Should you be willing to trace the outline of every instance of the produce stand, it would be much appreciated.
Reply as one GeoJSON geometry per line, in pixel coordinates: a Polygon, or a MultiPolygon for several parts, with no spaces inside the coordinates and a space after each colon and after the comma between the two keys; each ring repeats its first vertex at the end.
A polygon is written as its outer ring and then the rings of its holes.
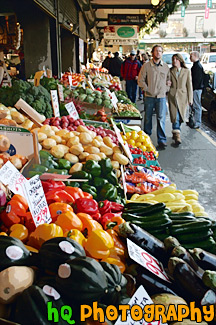
{"type": "MultiPolygon", "coordinates": [[[[103,315],[101,324],[156,324],[162,324],[160,319],[143,320],[144,314],[136,321],[131,319],[132,313],[128,313],[126,321],[121,322],[119,305],[129,305],[131,310],[134,304],[142,308],[147,304],[165,306],[170,310],[180,304],[187,308],[193,309],[192,302],[205,314],[204,306],[215,305],[216,297],[216,222],[210,219],[198,201],[199,195],[194,189],[180,190],[166,175],[158,161],[158,154],[149,137],[139,128],[135,131],[126,125],[140,125],[141,121],[140,117],[113,116],[109,107],[103,109],[109,118],[105,121],[86,119],[82,120],[79,115],[79,107],[90,115],[103,108],[95,103],[75,102],[70,87],[88,87],[85,76],[66,72],[59,81],[53,78],[41,79],[38,88],[22,82],[13,84],[11,90],[2,88],[0,92],[0,115],[0,180],[1,184],[0,231],[0,283],[4,290],[0,294],[0,324],[22,324],[53,324],[55,314],[61,325],[73,320],[78,324],[97,324],[93,306],[97,305],[103,315]],[[51,108],[49,90],[57,90],[59,84],[64,84],[64,104],[73,100],[76,115],[70,113],[60,116],[41,116],[45,109],[38,104],[40,94],[46,96],[47,104],[43,99],[42,104],[51,108]],[[14,106],[22,97],[31,106],[30,101],[36,103],[26,112],[29,117],[37,110],[42,112],[33,114],[34,123],[25,115],[17,111],[14,106]],[[9,104],[4,92],[15,97],[16,102],[9,104]],[[68,318],[59,310],[68,307],[68,318]],[[26,134],[31,141],[28,145],[23,141],[26,134]],[[56,312],[50,316],[49,302],[56,312]],[[17,142],[18,136],[9,134],[19,131],[19,147],[17,142]],[[112,305],[115,314],[108,312],[112,305]]],[[[87,70],[85,75],[97,77],[97,86],[102,87],[99,82],[102,78],[110,87],[111,77],[101,71],[87,70]]],[[[214,314],[207,323],[203,317],[200,324],[215,324],[214,314]]],[[[167,319],[163,320],[163,324],[175,324],[167,315],[167,319]]],[[[188,320],[190,311],[181,318],[188,320]]],[[[187,324],[184,319],[177,324],[187,324]]]]}

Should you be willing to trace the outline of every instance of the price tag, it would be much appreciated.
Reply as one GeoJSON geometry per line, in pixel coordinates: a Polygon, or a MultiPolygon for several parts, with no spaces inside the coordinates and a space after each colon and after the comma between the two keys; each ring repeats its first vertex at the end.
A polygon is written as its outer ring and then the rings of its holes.
{"type": "Polygon", "coordinates": [[[21,98],[15,103],[17,104],[13,105],[19,110],[21,109],[28,117],[31,120],[36,124],[41,127],[43,122],[44,122],[45,117],[44,116],[40,114],[35,110],[21,98]]]}
{"type": "Polygon", "coordinates": [[[74,118],[75,120],[79,119],[79,115],[73,102],[69,102],[69,103],[65,105],[65,107],[67,110],[70,116],[74,118]]]}
{"type": "Polygon", "coordinates": [[[45,65],[43,66],[44,76],[47,77],[47,73],[46,70],[45,65]]]}
{"type": "Polygon", "coordinates": [[[57,85],[58,89],[58,93],[60,101],[63,102],[64,101],[63,86],[62,84],[59,84],[57,85]]]}
{"type": "Polygon", "coordinates": [[[38,174],[29,180],[24,183],[23,186],[25,194],[33,220],[36,226],[36,227],[44,223],[49,223],[52,221],[50,213],[45,196],[42,185],[38,174]]]}
{"type": "Polygon", "coordinates": [[[124,151],[124,152],[132,164],[133,159],[132,155],[130,151],[129,147],[127,143],[125,145],[121,135],[120,131],[117,126],[113,123],[112,124],[113,128],[116,134],[118,140],[121,146],[124,151]]]}
{"type": "Polygon", "coordinates": [[[112,103],[115,109],[117,110],[117,106],[118,100],[114,92],[112,92],[112,100],[111,98],[112,102],[112,103]]]}
{"type": "Polygon", "coordinates": [[[86,89],[85,82],[83,82],[82,85],[83,89],[86,89]]]}
{"type": "MultiPolygon", "coordinates": [[[[153,304],[153,302],[146,291],[143,286],[140,286],[135,293],[129,302],[129,304],[131,307],[135,305],[137,305],[144,309],[145,305],[149,305],[153,304]]],[[[136,324],[143,325],[167,325],[167,323],[163,323],[160,321],[153,321],[150,323],[146,322],[143,317],[143,319],[138,321],[134,321],[131,316],[130,310],[127,310],[127,318],[126,322],[122,322],[121,320],[121,316],[120,316],[115,324],[116,325],[123,325],[127,324],[134,325],[136,324]]]]}
{"type": "Polygon", "coordinates": [[[0,170],[0,180],[5,186],[7,185],[10,190],[15,194],[19,194],[20,195],[25,196],[22,185],[26,182],[27,182],[26,178],[22,175],[10,161],[9,161],[3,165],[0,170]]]}
{"type": "Polygon", "coordinates": [[[157,259],[134,243],[131,240],[127,239],[127,243],[128,253],[131,259],[141,265],[149,271],[156,275],[160,278],[168,282],[170,282],[170,281],[163,267],[159,261],[157,259]]]}
{"type": "Polygon", "coordinates": [[[51,95],[51,99],[54,115],[56,117],[60,117],[59,106],[58,95],[57,90],[50,90],[51,95]]]}
{"type": "Polygon", "coordinates": [[[70,75],[68,75],[68,79],[70,88],[72,88],[73,84],[72,86],[72,76],[70,75]]]}

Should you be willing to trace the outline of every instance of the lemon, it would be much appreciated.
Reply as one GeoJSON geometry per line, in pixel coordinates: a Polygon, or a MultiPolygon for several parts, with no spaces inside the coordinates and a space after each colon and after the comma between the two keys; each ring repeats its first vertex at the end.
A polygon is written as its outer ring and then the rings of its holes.
{"type": "Polygon", "coordinates": [[[139,142],[136,141],[135,145],[138,147],[139,147],[143,144],[140,142],[139,142]]]}
{"type": "Polygon", "coordinates": [[[122,139],[124,140],[128,140],[127,139],[126,135],[122,135],[122,139]]]}
{"type": "Polygon", "coordinates": [[[129,139],[128,141],[128,145],[129,144],[133,146],[135,145],[135,140],[131,139],[129,139]]]}
{"type": "Polygon", "coordinates": [[[127,139],[131,138],[131,132],[127,132],[126,135],[127,139]]]}
{"type": "Polygon", "coordinates": [[[143,149],[141,150],[146,151],[146,146],[142,145],[141,144],[140,149],[143,149]]]}
{"type": "Polygon", "coordinates": [[[141,129],[138,133],[138,135],[145,135],[145,132],[142,130],[141,129]]]}
{"type": "Polygon", "coordinates": [[[145,142],[145,138],[144,135],[140,135],[137,139],[137,141],[141,142],[145,142]]]}
{"type": "Polygon", "coordinates": [[[131,134],[131,138],[134,140],[136,140],[139,136],[136,131],[132,131],[131,134]]]}

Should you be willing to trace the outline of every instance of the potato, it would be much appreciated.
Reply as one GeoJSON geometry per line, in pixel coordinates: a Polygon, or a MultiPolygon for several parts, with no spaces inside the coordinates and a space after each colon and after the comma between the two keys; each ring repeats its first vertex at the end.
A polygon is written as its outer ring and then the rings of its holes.
{"type": "Polygon", "coordinates": [[[73,137],[74,137],[74,136],[73,132],[70,132],[66,133],[66,134],[62,136],[62,139],[66,140],[66,141],[73,137]]]}
{"type": "Polygon", "coordinates": [[[128,158],[122,154],[120,153],[115,153],[114,152],[113,159],[117,161],[121,164],[123,165],[127,165],[129,162],[128,158]]]}
{"type": "Polygon", "coordinates": [[[55,126],[51,126],[51,129],[56,133],[60,130],[55,126]]]}
{"type": "Polygon", "coordinates": [[[71,153],[75,155],[80,155],[84,150],[81,144],[77,144],[79,145],[75,145],[71,146],[69,150],[70,152],[71,153]]]}
{"type": "Polygon", "coordinates": [[[10,142],[8,138],[4,135],[0,135],[0,151],[1,151],[3,152],[8,150],[10,146],[10,142]]]}
{"type": "Polygon", "coordinates": [[[101,159],[106,159],[108,157],[103,153],[101,152],[100,151],[97,155],[101,157],[101,159]]]}
{"type": "Polygon", "coordinates": [[[91,144],[93,146],[99,148],[103,143],[104,142],[98,141],[98,140],[94,138],[91,144]]]}
{"type": "Polygon", "coordinates": [[[17,111],[11,111],[11,116],[13,120],[14,120],[19,124],[23,123],[25,121],[25,117],[20,113],[17,111]]]}
{"type": "Polygon", "coordinates": [[[79,160],[77,156],[70,153],[66,153],[64,156],[64,158],[70,161],[70,162],[75,164],[75,163],[79,162],[79,160]]]}
{"type": "Polygon", "coordinates": [[[115,145],[112,141],[110,137],[107,136],[103,138],[103,141],[105,145],[111,148],[115,147],[115,145]]]}
{"type": "Polygon", "coordinates": [[[68,153],[69,151],[69,147],[65,145],[61,144],[59,144],[59,148],[60,147],[64,150],[64,154],[68,153]]]}
{"type": "Polygon", "coordinates": [[[23,165],[22,166],[22,162],[21,159],[13,156],[10,157],[10,161],[17,169],[21,169],[23,165]]]}
{"type": "MultiPolygon", "coordinates": [[[[40,132],[40,128],[38,128],[36,127],[34,128],[32,127],[31,131],[30,132],[32,133],[37,131],[38,133],[40,132]]],[[[33,125],[34,126],[34,125],[33,125]]]]}
{"type": "Polygon", "coordinates": [[[96,132],[92,131],[89,131],[90,136],[91,134],[91,136],[93,140],[96,136],[97,135],[96,132]]]}
{"type": "Polygon", "coordinates": [[[73,136],[79,136],[80,134],[80,132],[74,131],[71,132],[75,135],[73,136]]]}
{"type": "Polygon", "coordinates": [[[115,160],[111,161],[113,168],[118,169],[120,168],[119,162],[117,161],[113,161],[115,160]]]}
{"type": "Polygon", "coordinates": [[[69,131],[65,129],[61,129],[63,130],[58,130],[60,131],[56,132],[56,136],[57,135],[62,137],[68,133],[69,133],[69,131]]]}
{"type": "Polygon", "coordinates": [[[2,118],[4,119],[0,119],[0,125],[14,126],[18,126],[18,124],[13,120],[6,118],[2,118]]]}
{"type": "Polygon", "coordinates": [[[100,136],[96,136],[94,139],[98,141],[103,143],[103,138],[100,136]]]}
{"type": "Polygon", "coordinates": [[[77,128],[77,132],[89,132],[88,128],[85,126],[79,125],[77,128]]]}
{"type": "Polygon", "coordinates": [[[81,171],[83,166],[83,164],[81,163],[77,163],[75,164],[70,168],[69,173],[69,174],[73,174],[75,172],[81,171]]]}
{"type": "Polygon", "coordinates": [[[50,138],[51,139],[45,139],[42,143],[43,148],[48,149],[48,150],[52,148],[54,146],[56,146],[56,141],[55,140],[50,138]]]}
{"type": "Polygon", "coordinates": [[[119,178],[121,176],[121,172],[118,168],[116,171],[116,177],[119,178]]]}
{"type": "Polygon", "coordinates": [[[32,128],[34,123],[30,120],[28,119],[26,119],[21,125],[21,127],[26,128],[24,129],[31,130],[32,128]]]}
{"type": "Polygon", "coordinates": [[[61,145],[56,145],[52,147],[50,151],[51,154],[56,158],[63,158],[65,154],[64,150],[61,145]]]}
{"type": "Polygon", "coordinates": [[[121,147],[115,146],[112,148],[114,153],[122,153],[121,149],[119,148],[121,147]]]}
{"type": "Polygon", "coordinates": [[[92,142],[92,138],[90,134],[86,132],[82,132],[79,136],[79,139],[81,143],[85,145],[86,144],[90,144],[92,142]]]}
{"type": "Polygon", "coordinates": [[[46,138],[47,140],[47,135],[45,133],[39,132],[38,135],[38,141],[41,142],[45,140],[46,138]]]}
{"type": "Polygon", "coordinates": [[[79,144],[79,137],[78,136],[74,136],[70,138],[66,143],[68,147],[72,147],[71,146],[79,144]]]}
{"type": "Polygon", "coordinates": [[[90,154],[86,159],[86,161],[91,160],[100,161],[101,159],[101,157],[99,155],[95,154],[90,154]]]}
{"type": "Polygon", "coordinates": [[[112,148],[109,147],[105,145],[103,145],[100,147],[100,151],[106,154],[106,156],[109,156],[113,154],[113,152],[112,148]]]}
{"type": "Polygon", "coordinates": [[[59,136],[55,135],[50,137],[52,138],[50,139],[54,139],[58,145],[59,144],[62,143],[62,138],[59,136]]]}
{"type": "Polygon", "coordinates": [[[84,152],[79,155],[79,160],[81,161],[85,161],[86,159],[89,155],[89,153],[88,152],[84,152]]]}
{"type": "Polygon", "coordinates": [[[48,136],[46,137],[50,137],[56,134],[55,133],[53,130],[52,130],[50,125],[43,125],[40,129],[39,133],[40,132],[44,133],[48,136]]]}
{"type": "Polygon", "coordinates": [[[100,149],[96,147],[92,146],[87,146],[89,147],[85,148],[85,151],[91,154],[96,154],[100,152],[100,149]]]}
{"type": "Polygon", "coordinates": [[[62,140],[61,144],[66,145],[66,140],[62,139],[62,140]]]}

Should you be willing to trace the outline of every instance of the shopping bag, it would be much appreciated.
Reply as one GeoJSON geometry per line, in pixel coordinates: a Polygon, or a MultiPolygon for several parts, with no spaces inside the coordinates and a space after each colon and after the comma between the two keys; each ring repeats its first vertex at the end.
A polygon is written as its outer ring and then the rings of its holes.
{"type": "Polygon", "coordinates": [[[190,128],[194,128],[195,124],[195,111],[192,104],[191,106],[190,104],[189,113],[189,120],[188,125],[190,128]]]}

